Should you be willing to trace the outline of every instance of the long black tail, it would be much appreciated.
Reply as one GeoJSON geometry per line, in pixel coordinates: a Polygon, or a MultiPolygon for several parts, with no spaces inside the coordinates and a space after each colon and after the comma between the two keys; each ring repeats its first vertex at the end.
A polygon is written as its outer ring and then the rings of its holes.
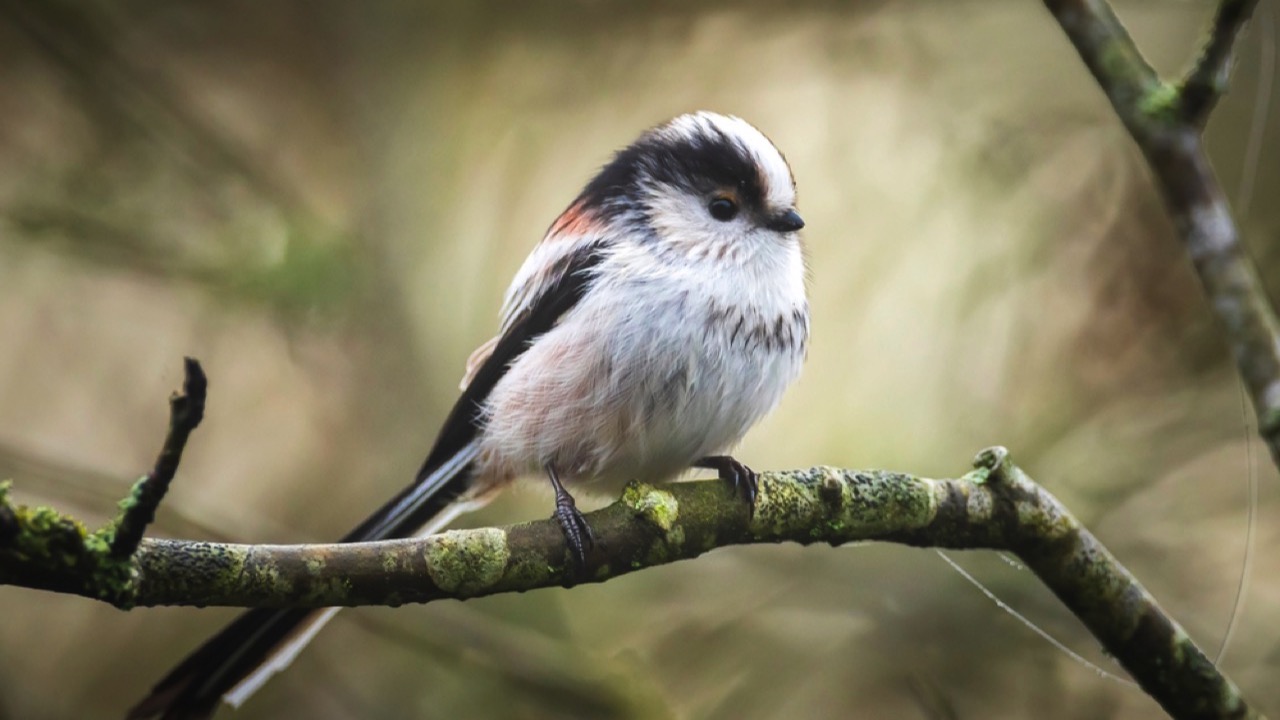
{"type": "MultiPolygon", "coordinates": [[[[263,674],[259,682],[285,665],[310,637],[308,630],[315,629],[332,615],[331,611],[257,609],[246,612],[192,653],[159,682],[146,697],[128,713],[128,720],[159,718],[163,720],[199,720],[211,716],[223,696],[261,669],[263,674]],[[277,654],[288,656],[278,667],[267,669],[277,654]]],[[[344,537],[341,542],[357,542],[411,536],[439,515],[465,493],[470,483],[475,444],[467,437],[467,442],[450,455],[440,451],[448,446],[440,441],[413,482],[344,537]]],[[[448,439],[442,432],[441,440],[461,441],[466,432],[448,439]]]]}
{"type": "MultiPolygon", "coordinates": [[[[514,361],[542,334],[546,332],[585,295],[605,254],[600,245],[584,245],[558,266],[559,274],[519,315],[511,320],[454,405],[415,481],[343,538],[343,543],[411,536],[466,492],[470,483],[482,415],[480,411],[486,398],[514,361]]],[[[254,610],[246,613],[194,652],[162,680],[126,717],[131,720],[159,717],[165,720],[199,720],[212,714],[221,698],[252,676],[255,682],[245,683],[246,695],[264,678],[287,663],[333,611],[277,610],[254,610]],[[270,662],[279,653],[281,663],[270,662]]]]}

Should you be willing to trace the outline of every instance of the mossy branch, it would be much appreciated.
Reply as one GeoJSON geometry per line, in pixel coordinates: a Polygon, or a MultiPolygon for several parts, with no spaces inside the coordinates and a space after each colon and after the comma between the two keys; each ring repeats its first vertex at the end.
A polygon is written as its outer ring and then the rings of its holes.
{"type": "Polygon", "coordinates": [[[19,529],[0,545],[0,582],[100,599],[121,607],[168,605],[267,607],[397,605],[604,581],[645,568],[691,558],[722,546],[786,542],[840,544],[870,540],[955,549],[997,549],[1013,552],[1042,579],[1150,695],[1175,717],[1254,717],[1237,691],[1116,559],[1057,500],[1033,482],[997,448],[981,453],[973,471],[954,479],[931,479],[880,470],[863,471],[828,468],[763,473],[754,516],[726,484],[715,480],[656,486],[632,484],[617,502],[586,517],[597,535],[599,550],[585,579],[574,574],[560,527],[552,519],[504,527],[452,531],[431,537],[357,544],[255,545],[144,539],[130,561],[122,565],[94,533],[50,510],[13,507],[0,489],[0,508],[10,509],[19,529]]]}

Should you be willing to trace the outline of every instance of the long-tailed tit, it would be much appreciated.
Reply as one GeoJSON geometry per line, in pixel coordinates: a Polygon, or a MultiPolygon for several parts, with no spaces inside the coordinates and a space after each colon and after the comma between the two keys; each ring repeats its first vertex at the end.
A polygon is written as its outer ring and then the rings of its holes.
{"type": "MultiPolygon", "coordinates": [[[[699,111],[651,129],[614,157],[557,219],[517,273],[505,297],[500,333],[470,356],[460,395],[414,482],[343,538],[343,542],[368,541],[438,531],[461,508],[480,503],[521,475],[545,474],[555,491],[555,513],[575,565],[582,569],[592,544],[592,531],[564,484],[582,482],[611,491],[627,480],[669,481],[691,467],[715,469],[754,506],[757,476],[727,453],[755,423],[772,410],[802,367],[810,331],[794,180],[783,156],[761,132],[741,119],[699,111]]],[[[336,611],[261,610],[247,612],[178,665],[127,717],[207,718],[222,698],[237,705],[286,664],[336,611]]]]}

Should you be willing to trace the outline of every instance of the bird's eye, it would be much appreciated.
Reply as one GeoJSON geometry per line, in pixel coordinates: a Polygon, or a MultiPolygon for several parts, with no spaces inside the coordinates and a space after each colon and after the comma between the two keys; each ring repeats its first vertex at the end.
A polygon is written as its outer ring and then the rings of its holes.
{"type": "Polygon", "coordinates": [[[718,197],[710,202],[708,208],[709,212],[713,218],[719,221],[726,222],[732,220],[738,214],[738,206],[733,200],[725,197],[718,197]]]}

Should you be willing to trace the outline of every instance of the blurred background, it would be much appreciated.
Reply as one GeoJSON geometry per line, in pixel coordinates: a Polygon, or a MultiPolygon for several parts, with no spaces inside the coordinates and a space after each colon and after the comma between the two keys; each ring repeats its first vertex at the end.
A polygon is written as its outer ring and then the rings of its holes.
{"type": "MultiPolygon", "coordinates": [[[[773,138],[795,167],[812,271],[813,342],[806,373],[777,413],[750,435],[738,455],[759,469],[831,464],[958,476],[978,448],[998,443],[1093,528],[1212,656],[1220,653],[1242,577],[1252,476],[1258,483],[1256,550],[1223,667],[1264,712],[1280,713],[1280,483],[1253,426],[1226,349],[1134,148],[1058,27],[1037,2],[618,3],[198,2],[0,2],[0,477],[14,478],[17,497],[100,523],[158,450],[185,354],[201,359],[211,379],[209,408],[154,531],[167,536],[259,542],[321,541],[339,536],[412,476],[450,405],[468,352],[493,333],[502,291],[530,248],[598,166],[645,127],[700,107],[745,116],[773,138]]],[[[865,546],[734,548],[594,586],[424,606],[343,612],[286,674],[278,676],[234,718],[437,718],[1160,717],[1146,696],[1075,661],[1006,614],[929,550],[865,546]]],[[[118,718],[166,669],[236,613],[226,609],[115,610],[86,600],[5,587],[0,596],[0,719],[118,718]]],[[[1280,282],[1280,108],[1258,117],[1274,87],[1275,14],[1264,5],[1209,134],[1209,149],[1271,288],[1280,282]]],[[[1094,663],[1121,672],[1028,572],[988,552],[951,555],[1013,607],[1094,663]]],[[[1214,7],[1206,1],[1132,0],[1117,7],[1151,61],[1167,75],[1184,68],[1214,7]]],[[[504,523],[547,516],[551,495],[534,482],[465,522],[504,523]]]]}

